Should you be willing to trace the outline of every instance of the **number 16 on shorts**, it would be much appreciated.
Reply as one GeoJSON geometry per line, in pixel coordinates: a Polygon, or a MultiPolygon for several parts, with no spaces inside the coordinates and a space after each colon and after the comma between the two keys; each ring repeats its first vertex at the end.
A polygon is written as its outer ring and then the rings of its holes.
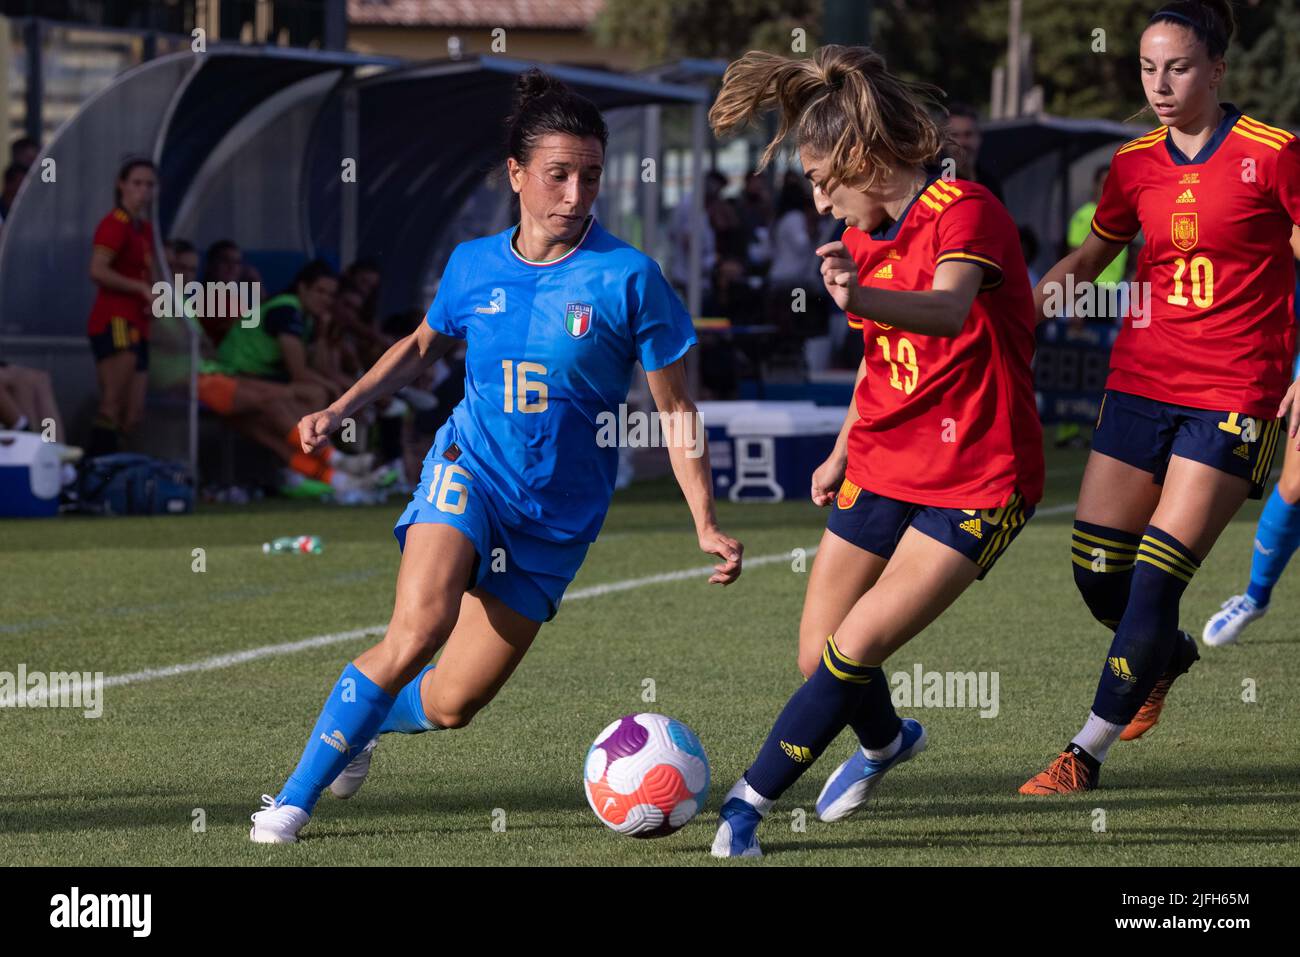
{"type": "Polygon", "coordinates": [[[470,488],[457,479],[463,479],[467,482],[472,481],[473,477],[466,469],[454,464],[437,463],[434,467],[430,480],[427,501],[435,505],[438,510],[449,514],[458,515],[465,511],[470,488]]]}

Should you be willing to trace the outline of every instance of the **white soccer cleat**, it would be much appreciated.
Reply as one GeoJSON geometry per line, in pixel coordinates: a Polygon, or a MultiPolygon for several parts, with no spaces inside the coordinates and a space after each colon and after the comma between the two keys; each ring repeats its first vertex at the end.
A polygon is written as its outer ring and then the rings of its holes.
{"type": "Polygon", "coordinates": [[[1266,614],[1269,606],[1259,606],[1247,595],[1235,595],[1222,603],[1221,610],[1213,615],[1207,622],[1202,635],[1202,642],[1208,646],[1221,646],[1236,643],[1247,625],[1266,614]]]}
{"type": "Polygon", "coordinates": [[[369,773],[373,753],[379,741],[377,737],[370,741],[344,769],[329,786],[329,792],[339,799],[349,799],[361,788],[369,773]]]}
{"type": "Polygon", "coordinates": [[[250,839],[256,843],[284,844],[297,842],[299,832],[310,819],[309,813],[299,807],[283,804],[270,795],[262,795],[263,809],[251,815],[253,826],[250,831],[250,839]]]}

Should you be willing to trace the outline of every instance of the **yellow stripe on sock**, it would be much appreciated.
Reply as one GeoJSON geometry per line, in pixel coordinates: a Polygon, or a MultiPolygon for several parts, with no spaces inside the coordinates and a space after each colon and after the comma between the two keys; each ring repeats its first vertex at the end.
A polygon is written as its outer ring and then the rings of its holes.
{"type": "Polygon", "coordinates": [[[1166,560],[1177,564],[1189,573],[1194,575],[1198,570],[1199,566],[1177,551],[1159,540],[1149,536],[1144,536],[1142,547],[1147,550],[1166,560]]]}
{"type": "Polygon", "coordinates": [[[845,671],[836,666],[832,658],[829,644],[824,650],[823,655],[823,662],[831,673],[837,678],[844,681],[852,683],[867,684],[870,680],[870,676],[866,675],[855,675],[845,671]]]}
{"type": "Polygon", "coordinates": [[[1149,563],[1171,574],[1187,583],[1191,582],[1192,576],[1184,571],[1157,558],[1144,551],[1139,554],[1136,561],[1149,563]]]}
{"type": "Polygon", "coordinates": [[[1136,543],[1124,543],[1100,537],[1087,532],[1075,529],[1073,533],[1076,538],[1082,538],[1103,546],[1107,546],[1119,552],[1124,552],[1135,553],[1138,547],[1136,543]]]}

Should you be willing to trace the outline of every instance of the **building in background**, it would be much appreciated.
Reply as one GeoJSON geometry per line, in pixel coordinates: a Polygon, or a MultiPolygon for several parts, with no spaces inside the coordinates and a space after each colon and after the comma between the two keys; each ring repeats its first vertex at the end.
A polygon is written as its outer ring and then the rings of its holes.
{"type": "Polygon", "coordinates": [[[604,5],[604,0],[347,0],[348,45],[353,51],[419,60],[485,53],[492,53],[545,62],[631,70],[633,52],[596,46],[590,28],[604,5]]]}
{"type": "Polygon", "coordinates": [[[23,135],[43,142],[89,98],[107,87],[125,70],[161,55],[191,48],[200,29],[204,43],[224,42],[343,50],[347,40],[346,0],[0,0],[0,114],[5,124],[4,146],[23,135]]]}

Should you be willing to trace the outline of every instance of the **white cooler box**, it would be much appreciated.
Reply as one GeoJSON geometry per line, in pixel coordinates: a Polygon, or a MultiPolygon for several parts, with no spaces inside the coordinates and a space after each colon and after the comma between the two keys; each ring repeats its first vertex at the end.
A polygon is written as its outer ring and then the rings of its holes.
{"type": "Polygon", "coordinates": [[[847,410],[835,407],[822,407],[807,403],[745,402],[700,404],[708,435],[715,496],[737,502],[778,502],[788,498],[801,499],[808,496],[812,471],[831,453],[843,423],[847,410]],[[706,405],[748,406],[729,410],[705,409],[706,405]]]}
{"type": "Polygon", "coordinates": [[[59,496],[61,485],[61,464],[55,446],[42,440],[39,435],[27,432],[0,431],[0,517],[50,517],[58,514],[59,496]]]}

